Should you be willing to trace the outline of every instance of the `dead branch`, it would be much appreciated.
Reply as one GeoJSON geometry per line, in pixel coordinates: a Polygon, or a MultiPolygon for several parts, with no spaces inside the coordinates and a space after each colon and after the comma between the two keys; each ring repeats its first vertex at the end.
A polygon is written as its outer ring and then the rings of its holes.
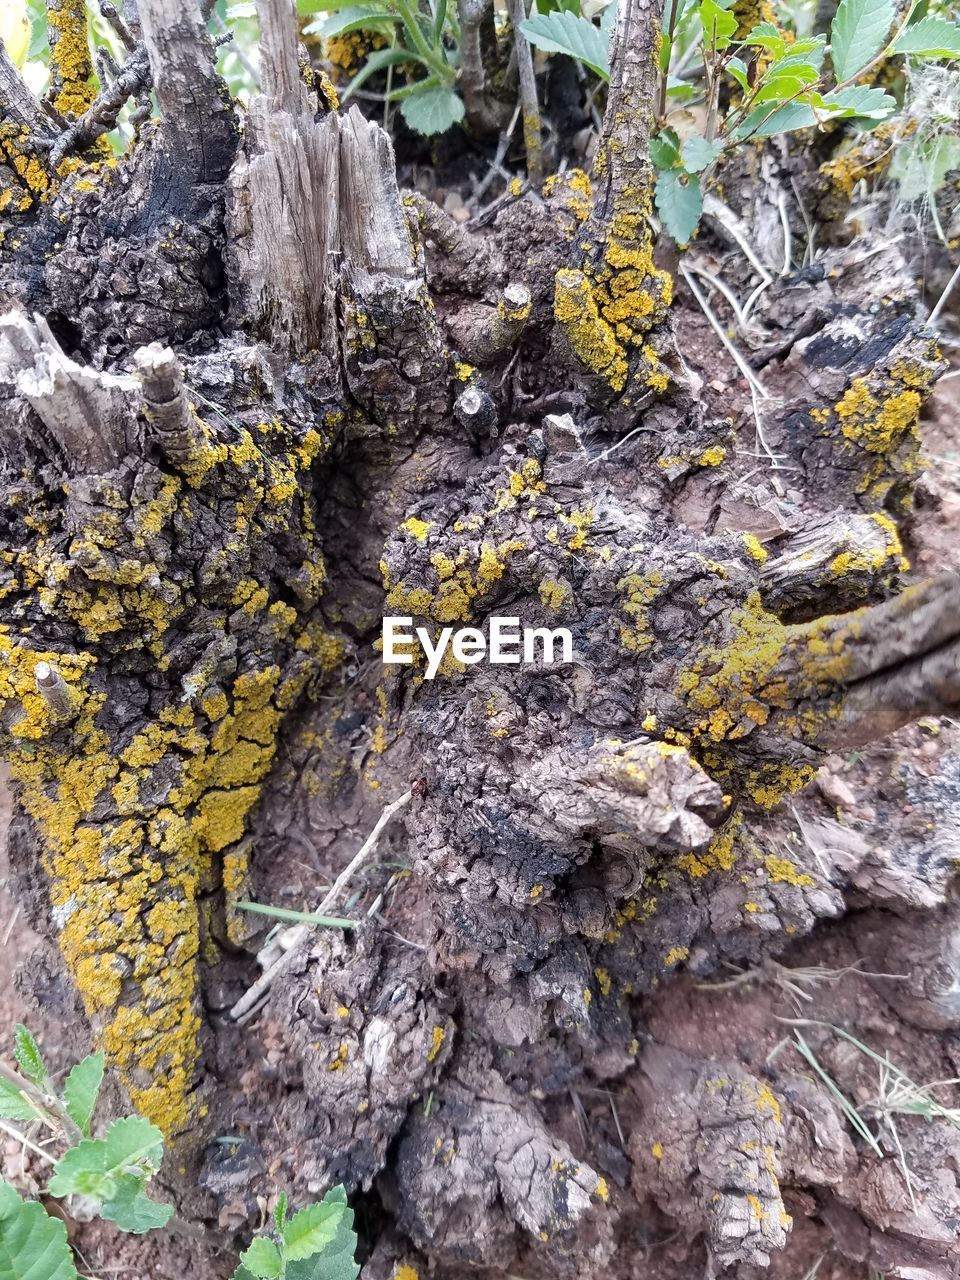
{"type": "Polygon", "coordinates": [[[138,97],[151,86],[150,64],[145,46],[141,44],[136,47],[111,84],[105,88],[88,110],[61,135],[51,152],[50,166],[55,168],[69,152],[87,148],[98,138],[115,127],[121,110],[130,97],[138,97]]]}
{"type": "Polygon", "coordinates": [[[187,185],[218,184],[225,180],[234,156],[236,141],[236,122],[227,88],[216,72],[214,47],[208,36],[198,0],[139,0],[138,10],[152,78],[167,138],[174,153],[177,180],[187,185]]]}
{"type": "Polygon", "coordinates": [[[104,472],[115,468],[136,436],[135,419],[131,409],[130,394],[138,388],[135,379],[98,372],[66,357],[43,318],[37,315],[32,322],[24,313],[9,313],[0,317],[0,380],[10,382],[31,405],[65,453],[72,470],[79,472],[104,472]]]}
{"type": "Polygon", "coordinates": [[[519,27],[528,15],[525,0],[509,0],[508,9],[513,27],[523,123],[523,132],[529,180],[539,185],[544,178],[544,165],[541,122],[531,47],[519,27]]]}

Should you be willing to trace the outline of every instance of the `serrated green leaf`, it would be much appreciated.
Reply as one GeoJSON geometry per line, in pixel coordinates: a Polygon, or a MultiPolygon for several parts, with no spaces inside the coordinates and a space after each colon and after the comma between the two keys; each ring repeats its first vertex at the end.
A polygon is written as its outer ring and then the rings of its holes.
{"type": "Polygon", "coordinates": [[[831,25],[831,53],[835,75],[838,83],[852,78],[880,52],[889,34],[895,15],[891,0],[841,0],[831,25]]]}
{"type": "Polygon", "coordinates": [[[352,1231],[346,1231],[321,1255],[288,1263],[285,1270],[285,1280],[355,1280],[359,1273],[359,1265],[355,1262],[356,1236],[352,1231]]]}
{"type": "Polygon", "coordinates": [[[97,1053],[86,1057],[73,1067],[67,1077],[64,1087],[64,1101],[69,1115],[85,1137],[89,1137],[90,1127],[104,1076],[104,1065],[105,1061],[103,1053],[97,1053]]]}
{"type": "Polygon", "coordinates": [[[882,120],[896,110],[897,105],[895,99],[880,88],[861,85],[854,85],[841,90],[835,90],[825,95],[822,101],[832,114],[842,118],[853,117],[878,121],[882,120]]]}
{"type": "Polygon", "coordinates": [[[173,1205],[164,1203],[158,1203],[149,1199],[143,1192],[141,1179],[133,1176],[123,1176],[116,1180],[114,1192],[101,1206],[100,1213],[103,1218],[115,1222],[120,1230],[133,1234],[141,1234],[164,1227],[169,1221],[173,1213],[173,1205]]]}
{"type": "Polygon", "coordinates": [[[939,17],[926,17],[907,27],[894,44],[893,52],[897,54],[907,54],[949,58],[960,57],[960,25],[939,17]]]}
{"type": "Polygon", "coordinates": [[[690,173],[700,173],[719,156],[723,148],[722,143],[715,140],[710,141],[700,135],[693,135],[684,140],[681,152],[684,168],[690,173]]]}
{"type": "Polygon", "coordinates": [[[78,1280],[78,1274],[73,1263],[64,1223],[47,1215],[40,1203],[23,1200],[12,1186],[0,1179],[0,1280],[78,1280]]]}
{"type": "Polygon", "coordinates": [[[735,34],[738,26],[737,19],[714,0],[700,0],[699,13],[705,43],[712,48],[714,46],[719,50],[726,48],[735,34]]]}
{"type": "Polygon", "coordinates": [[[784,54],[776,59],[771,65],[768,73],[773,73],[793,67],[808,67],[819,73],[822,67],[826,51],[826,45],[824,39],[814,41],[804,42],[804,47],[800,48],[790,46],[784,54]]]}
{"type": "Polygon", "coordinates": [[[519,29],[529,42],[545,52],[566,54],[585,64],[605,80],[610,77],[609,36],[588,20],[569,12],[553,12],[546,14],[537,14],[519,24],[519,29]]]}
{"type": "Polygon", "coordinates": [[[280,1252],[275,1243],[266,1237],[256,1237],[251,1245],[241,1256],[241,1263],[258,1280],[275,1280],[283,1273],[283,1264],[280,1252]]]}
{"type": "Polygon", "coordinates": [[[778,55],[785,50],[786,44],[776,26],[767,20],[758,24],[740,40],[736,43],[756,45],[766,48],[778,55]]]}
{"type": "Polygon", "coordinates": [[[698,178],[677,169],[669,169],[660,173],[655,186],[655,199],[658,212],[667,230],[679,244],[686,244],[698,225],[703,206],[703,197],[698,178]]]}
{"type": "Polygon", "coordinates": [[[463,101],[454,90],[446,86],[436,86],[405,98],[401,106],[401,114],[408,125],[417,132],[427,136],[443,133],[463,119],[465,112],[463,101]]]}
{"type": "Polygon", "coordinates": [[[256,1280],[252,1273],[245,1267],[241,1264],[234,1272],[230,1280],[256,1280]]]}
{"type": "Polygon", "coordinates": [[[679,140],[675,132],[670,129],[664,129],[650,140],[649,149],[651,162],[657,169],[664,169],[672,167],[678,162],[680,157],[679,140]]]}
{"type": "Polygon", "coordinates": [[[14,1030],[14,1056],[23,1075],[33,1084],[42,1087],[48,1079],[48,1074],[38,1045],[31,1032],[22,1024],[16,1024],[14,1030]]]}
{"type": "Polygon", "coordinates": [[[323,1201],[304,1208],[292,1216],[282,1229],[283,1253],[285,1260],[301,1260],[323,1252],[336,1238],[340,1222],[349,1211],[345,1203],[323,1201]]]}
{"type": "Polygon", "coordinates": [[[866,86],[851,86],[825,95],[812,92],[804,93],[798,100],[771,111],[767,103],[752,111],[748,117],[731,135],[734,141],[750,138],[762,138],[816,126],[819,120],[834,118],[859,118],[879,122],[896,109],[896,101],[881,89],[866,86]]]}
{"type": "Polygon", "coordinates": [[[36,1119],[38,1114],[37,1108],[32,1105],[27,1100],[15,1083],[0,1076],[0,1118],[19,1120],[29,1120],[36,1119]]]}
{"type": "Polygon", "coordinates": [[[53,1195],[62,1196],[77,1193],[90,1195],[103,1199],[108,1198],[113,1194],[119,1177],[124,1174],[138,1174],[141,1182],[159,1169],[163,1152],[163,1138],[160,1130],[143,1117],[129,1116],[112,1123],[104,1139],[85,1139],[66,1152],[57,1163],[49,1188],[53,1195]]]}

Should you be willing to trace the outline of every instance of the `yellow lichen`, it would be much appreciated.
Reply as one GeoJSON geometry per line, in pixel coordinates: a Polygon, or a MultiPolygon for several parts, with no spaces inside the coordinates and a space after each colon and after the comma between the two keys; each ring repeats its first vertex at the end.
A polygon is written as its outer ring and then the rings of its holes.
{"type": "Polygon", "coordinates": [[[439,1055],[442,1049],[446,1039],[446,1029],[442,1026],[435,1025],[432,1030],[430,1047],[427,1056],[427,1061],[432,1063],[439,1055]]]}

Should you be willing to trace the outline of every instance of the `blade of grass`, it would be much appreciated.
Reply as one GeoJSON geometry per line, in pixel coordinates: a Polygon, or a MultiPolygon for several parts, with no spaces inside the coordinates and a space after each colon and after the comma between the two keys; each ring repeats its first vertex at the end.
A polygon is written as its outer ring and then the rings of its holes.
{"type": "Polygon", "coordinates": [[[840,1089],[821,1065],[812,1050],[798,1030],[794,1029],[794,1034],[798,1050],[823,1081],[852,1126],[870,1146],[879,1157],[883,1159],[883,1152],[878,1140],[853,1103],[840,1089]]]}
{"type": "Polygon", "coordinates": [[[322,915],[245,901],[236,904],[240,909],[250,912],[282,920],[334,928],[352,929],[357,927],[357,922],[349,919],[322,915]]]}

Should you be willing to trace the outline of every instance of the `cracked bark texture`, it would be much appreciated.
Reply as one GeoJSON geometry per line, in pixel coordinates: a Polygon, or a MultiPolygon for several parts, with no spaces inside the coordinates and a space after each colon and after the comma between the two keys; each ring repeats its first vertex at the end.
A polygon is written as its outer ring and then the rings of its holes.
{"type": "MultiPolygon", "coordinates": [[[[758,1056],[736,1029],[750,1002],[742,992],[699,993],[694,983],[754,965],[762,984],[776,956],[826,937],[842,961],[882,971],[890,937],[908,969],[896,988],[877,977],[865,1001],[916,1033],[929,1080],[956,1075],[958,953],[950,884],[957,839],[953,761],[939,786],[906,780],[910,820],[884,792],[864,833],[815,819],[798,796],[830,751],[862,745],[919,717],[957,714],[960,582],[955,572],[913,581],[900,539],[920,471],[918,415],[945,364],[917,317],[911,271],[894,246],[837,246],[764,290],[753,361],[777,396],[767,427],[792,488],[760,478],[722,399],[704,389],[679,354],[690,318],[654,256],[646,134],[657,36],[654,9],[636,0],[619,13],[611,94],[597,172],[549,178],[541,205],[508,205],[488,233],[463,229],[420,197],[400,197],[389,139],[356,110],[332,112],[302,73],[293,5],[260,0],[262,87],[243,117],[218,79],[199,4],[141,0],[130,37],[134,71],[148,63],[161,114],[118,162],[76,121],[99,111],[81,61],[59,67],[64,161],[47,167],[57,128],[0,58],[4,186],[1,291],[0,731],[20,804],[12,850],[31,919],[51,939],[129,1096],[171,1139],[170,1179],[184,1215],[241,1231],[273,1179],[302,1199],[342,1180],[379,1222],[364,1264],[368,1280],[407,1280],[422,1265],[438,1274],[623,1275],[643,1235],[679,1235],[670,1276],[753,1275],[789,1256],[796,1222],[811,1223],[843,1255],[905,1275],[953,1276],[960,1214],[955,1135],[941,1122],[908,1131],[914,1186],[851,1137],[823,1083],[758,1056]],[[260,928],[237,902],[310,890],[345,865],[388,801],[415,782],[416,798],[358,888],[356,933],[318,936],[292,964],[252,1030],[235,1027],[227,1011],[253,978],[260,928]],[[573,662],[529,667],[383,667],[375,646],[384,613],[436,630],[504,615],[573,632],[573,662]],[[708,1020],[711,999],[728,1009],[720,1047],[676,1043],[670,999],[708,1020]]],[[[843,1088],[864,1089],[856,1064],[825,1039],[820,1049],[843,1088]]],[[[76,53],[78,6],[63,0],[55,24],[76,53]]],[[[38,994],[55,987],[45,958],[32,976],[38,994]]]]}

